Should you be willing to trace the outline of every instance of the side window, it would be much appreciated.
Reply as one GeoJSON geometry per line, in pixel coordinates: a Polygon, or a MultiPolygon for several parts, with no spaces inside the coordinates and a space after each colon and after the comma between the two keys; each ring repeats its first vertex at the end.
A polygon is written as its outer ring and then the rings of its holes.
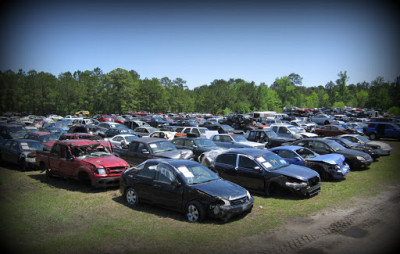
{"type": "Polygon", "coordinates": [[[61,149],[60,144],[54,144],[53,147],[52,151],[51,149],[51,154],[54,155],[59,156],[60,152],[61,149]]]}
{"type": "Polygon", "coordinates": [[[384,128],[389,130],[394,129],[392,125],[388,124],[383,125],[386,127],[384,128]]]}
{"type": "Polygon", "coordinates": [[[155,170],[157,166],[157,164],[153,163],[147,163],[142,170],[141,169],[138,173],[139,176],[146,177],[152,179],[154,178],[156,170],[155,172],[155,170]]]}
{"type": "Polygon", "coordinates": [[[295,155],[296,157],[295,153],[291,152],[293,151],[284,150],[280,150],[279,156],[281,156],[283,158],[290,159],[294,159],[295,155]]]}
{"type": "Polygon", "coordinates": [[[188,140],[190,139],[186,140],[185,145],[187,147],[193,147],[194,145],[194,141],[192,140],[188,140]]]}
{"type": "Polygon", "coordinates": [[[256,138],[256,132],[252,131],[254,132],[250,132],[248,138],[250,140],[255,140],[256,138]]]}
{"type": "Polygon", "coordinates": [[[140,153],[143,153],[148,152],[148,148],[142,143],[139,143],[137,150],[138,149],[137,151],[140,153]]]}
{"type": "Polygon", "coordinates": [[[254,169],[254,167],[258,166],[253,160],[247,157],[243,156],[239,156],[239,167],[243,168],[254,169]]]}
{"type": "Polygon", "coordinates": [[[129,146],[129,150],[133,152],[137,152],[138,150],[139,143],[137,142],[132,142],[129,146]]]}
{"type": "Polygon", "coordinates": [[[157,173],[156,180],[162,182],[168,183],[172,183],[176,177],[172,170],[170,166],[163,164],[159,164],[156,168],[157,173]]]}
{"type": "Polygon", "coordinates": [[[278,132],[281,134],[287,134],[288,132],[287,128],[286,127],[282,127],[278,129],[280,130],[278,132]]]}
{"type": "Polygon", "coordinates": [[[10,145],[10,150],[17,152],[18,150],[18,143],[16,142],[12,142],[11,147],[10,145]]]}
{"type": "Polygon", "coordinates": [[[221,141],[224,142],[231,142],[232,140],[230,136],[221,136],[221,141]]]}
{"type": "Polygon", "coordinates": [[[200,135],[200,133],[198,129],[192,129],[192,133],[200,135]]]}
{"type": "Polygon", "coordinates": [[[274,132],[277,132],[278,128],[277,126],[273,126],[272,129],[274,132]]]}
{"type": "Polygon", "coordinates": [[[328,148],[324,143],[320,142],[314,142],[314,149],[323,150],[328,150],[328,148]]]}
{"type": "Polygon", "coordinates": [[[190,133],[190,128],[186,128],[183,132],[184,133],[190,133]]]}
{"type": "Polygon", "coordinates": [[[234,154],[223,154],[219,156],[218,156],[216,160],[216,162],[217,162],[230,165],[235,166],[236,166],[236,155],[234,154]]]}
{"type": "Polygon", "coordinates": [[[119,136],[115,138],[114,141],[120,142],[121,140],[122,142],[122,138],[123,137],[119,136]]]}
{"type": "Polygon", "coordinates": [[[220,135],[216,135],[213,137],[213,141],[220,142],[221,141],[220,137],[222,137],[220,135]]]}

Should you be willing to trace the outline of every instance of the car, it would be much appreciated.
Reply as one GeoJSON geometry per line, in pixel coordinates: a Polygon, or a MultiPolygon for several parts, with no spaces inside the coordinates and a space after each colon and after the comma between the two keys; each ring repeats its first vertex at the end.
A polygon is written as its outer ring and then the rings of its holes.
{"type": "Polygon", "coordinates": [[[211,140],[218,146],[224,148],[256,148],[261,149],[265,148],[265,145],[256,142],[248,141],[245,137],[244,135],[236,134],[219,134],[211,137],[211,140]]]}
{"type": "Polygon", "coordinates": [[[3,143],[0,144],[0,159],[1,163],[5,162],[14,164],[19,166],[20,170],[24,171],[27,169],[35,169],[36,155],[36,151],[43,150],[43,146],[40,142],[36,140],[22,139],[5,139],[3,143]]]}
{"type": "Polygon", "coordinates": [[[120,192],[128,206],[135,207],[141,202],[155,204],[159,205],[184,213],[188,222],[200,222],[207,216],[213,217],[227,221],[233,216],[245,213],[249,213],[252,210],[254,199],[247,190],[233,183],[222,179],[213,172],[195,161],[161,159],[163,160],[148,160],[135,167],[130,168],[121,175],[120,188],[120,192]]]}
{"type": "Polygon", "coordinates": [[[337,136],[339,135],[353,133],[343,127],[342,125],[325,125],[321,127],[315,129],[314,133],[320,136],[337,136]]]}
{"type": "Polygon", "coordinates": [[[345,161],[345,157],[340,154],[332,154],[320,155],[307,148],[299,146],[281,146],[270,149],[270,150],[286,160],[289,163],[307,167],[312,169],[319,173],[321,179],[326,180],[336,179],[338,180],[345,179],[345,177],[350,171],[350,167],[345,161]]]}
{"type": "Polygon", "coordinates": [[[1,124],[0,127],[0,134],[3,138],[8,139],[14,139],[23,138],[24,136],[28,131],[25,127],[24,125],[18,124],[9,124],[5,123],[7,124],[1,124]]]}
{"type": "Polygon", "coordinates": [[[193,152],[190,150],[179,150],[169,141],[164,139],[158,138],[151,138],[145,137],[132,140],[128,146],[122,146],[122,148],[115,148],[114,151],[122,158],[132,165],[136,165],[148,159],[159,158],[187,159],[193,159],[193,152]]]}
{"type": "Polygon", "coordinates": [[[371,164],[373,160],[370,155],[361,151],[353,149],[348,149],[344,147],[335,141],[327,139],[317,138],[308,138],[299,140],[292,142],[292,145],[296,145],[308,148],[315,152],[319,154],[325,154],[336,153],[341,154],[345,156],[345,160],[350,166],[351,170],[366,168],[371,164]]]}
{"type": "Polygon", "coordinates": [[[172,141],[174,138],[176,134],[176,132],[168,131],[156,131],[152,133],[148,136],[154,138],[162,138],[172,141]]]}
{"type": "Polygon", "coordinates": [[[118,147],[126,146],[133,140],[139,138],[137,135],[127,134],[121,134],[111,137],[113,138],[106,139],[104,140],[108,140],[113,146],[118,147]]]}
{"type": "Polygon", "coordinates": [[[218,155],[215,160],[211,165],[211,169],[219,174],[223,179],[236,183],[249,190],[256,192],[260,192],[269,195],[286,191],[290,191],[300,195],[310,197],[319,193],[321,188],[321,179],[317,172],[306,167],[290,164],[276,154],[270,151],[258,149],[246,149],[231,149],[218,155]]]}
{"type": "Polygon", "coordinates": [[[101,115],[99,119],[98,118],[99,122],[114,122],[114,118],[113,120],[112,116],[108,115],[101,115]]]}
{"type": "Polygon", "coordinates": [[[366,144],[355,143],[347,139],[342,137],[337,136],[335,137],[327,137],[327,139],[329,139],[333,140],[337,142],[346,148],[352,149],[359,150],[363,152],[367,153],[375,160],[377,160],[381,155],[381,148],[376,146],[374,146],[376,147],[364,145],[366,144]]]}
{"type": "Polygon", "coordinates": [[[204,138],[192,137],[182,137],[178,138],[175,138],[172,142],[178,150],[179,149],[188,149],[192,151],[195,160],[201,161],[201,155],[205,152],[207,151],[219,149],[219,148],[214,142],[209,139],[204,138]]]}
{"type": "Polygon", "coordinates": [[[123,134],[127,134],[136,135],[136,134],[132,129],[126,128],[112,128],[108,129],[105,133],[105,136],[108,137],[112,137],[116,135],[123,134]]]}
{"type": "Polygon", "coordinates": [[[391,122],[370,122],[366,128],[364,133],[372,140],[375,140],[381,138],[391,138],[400,140],[400,126],[395,123],[391,122]]]}
{"type": "Polygon", "coordinates": [[[196,137],[209,138],[217,133],[218,135],[218,131],[214,130],[210,130],[204,127],[195,127],[189,126],[191,127],[179,127],[176,129],[177,135],[178,136],[185,136],[189,134],[194,135],[198,136],[196,137]],[[184,135],[179,135],[182,134],[184,135]]]}
{"type": "Polygon", "coordinates": [[[153,117],[149,123],[149,125],[155,128],[157,128],[166,124],[168,123],[163,119],[160,117],[153,117]]]}
{"type": "Polygon", "coordinates": [[[134,132],[140,137],[145,137],[150,135],[150,134],[154,132],[159,131],[159,130],[153,127],[149,126],[140,126],[142,127],[138,127],[134,129],[134,132]]]}
{"type": "Polygon", "coordinates": [[[129,128],[133,130],[138,127],[142,127],[149,126],[147,127],[151,126],[146,122],[144,122],[139,120],[135,120],[131,119],[133,120],[126,120],[123,124],[129,128]]]}
{"type": "Polygon", "coordinates": [[[58,139],[60,135],[49,132],[38,131],[36,132],[31,132],[27,133],[24,137],[24,139],[27,139],[36,140],[43,144],[50,141],[54,140],[58,140],[58,139]]]}
{"type": "Polygon", "coordinates": [[[102,122],[97,125],[97,126],[108,129],[113,128],[128,128],[124,125],[119,123],[113,122],[102,122]]]}
{"type": "Polygon", "coordinates": [[[90,114],[90,112],[88,111],[79,111],[75,113],[75,115],[80,116],[89,116],[90,114]]]}
{"type": "Polygon", "coordinates": [[[346,134],[338,136],[347,139],[355,143],[364,144],[373,148],[379,148],[381,149],[380,154],[383,155],[390,155],[392,150],[392,147],[388,144],[384,142],[380,141],[372,141],[365,137],[365,136],[357,134],[346,134]]]}
{"type": "Polygon", "coordinates": [[[288,124],[272,124],[270,127],[278,136],[291,138],[296,139],[301,139],[305,137],[314,137],[318,136],[314,133],[311,133],[307,132],[303,129],[299,128],[299,127],[288,124]]]}
{"type": "Polygon", "coordinates": [[[319,125],[327,125],[333,123],[333,122],[337,122],[333,117],[326,115],[328,114],[324,114],[320,113],[322,114],[318,114],[312,117],[311,116],[311,121],[319,125]]]}
{"type": "Polygon", "coordinates": [[[316,127],[316,123],[312,122],[307,122],[300,120],[296,119],[291,121],[290,120],[290,124],[292,124],[292,125],[300,127],[304,129],[309,132],[314,132],[314,131],[316,127]]]}
{"type": "Polygon", "coordinates": [[[294,141],[295,139],[292,138],[279,136],[273,131],[269,128],[263,128],[259,129],[249,130],[247,139],[250,141],[266,144],[265,145],[266,148],[271,148],[279,146],[285,143],[294,141]]]}

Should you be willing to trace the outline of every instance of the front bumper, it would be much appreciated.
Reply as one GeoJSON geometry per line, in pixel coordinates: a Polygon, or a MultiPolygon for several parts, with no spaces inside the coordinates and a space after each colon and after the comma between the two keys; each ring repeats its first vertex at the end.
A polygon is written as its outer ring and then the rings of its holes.
{"type": "Polygon", "coordinates": [[[107,177],[97,178],[93,181],[92,182],[92,186],[97,187],[106,187],[119,186],[120,181],[120,177],[119,176],[117,177],[107,177]]]}
{"type": "Polygon", "coordinates": [[[217,205],[210,207],[210,210],[211,216],[226,221],[228,221],[231,217],[251,211],[253,206],[254,199],[253,197],[249,198],[246,202],[242,204],[225,206],[217,205]]]}
{"type": "Polygon", "coordinates": [[[365,160],[359,161],[361,160],[356,160],[352,163],[352,167],[357,169],[358,168],[366,168],[370,166],[373,161],[372,157],[371,159],[365,160]]]}
{"type": "Polygon", "coordinates": [[[350,170],[350,166],[346,163],[341,164],[343,165],[338,166],[340,167],[335,171],[333,172],[332,177],[334,179],[340,180],[345,178],[345,176],[349,174],[350,170]]]}

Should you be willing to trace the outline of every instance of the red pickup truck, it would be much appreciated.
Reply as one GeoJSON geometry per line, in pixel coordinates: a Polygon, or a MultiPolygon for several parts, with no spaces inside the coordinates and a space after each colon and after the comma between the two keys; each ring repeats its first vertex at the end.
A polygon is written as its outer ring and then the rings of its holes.
{"type": "Polygon", "coordinates": [[[45,151],[38,151],[36,158],[36,165],[49,176],[53,175],[57,175],[68,178],[76,179],[87,185],[91,185],[95,187],[118,186],[121,173],[127,169],[129,165],[126,161],[110,153],[109,149],[98,141],[90,140],[78,139],[76,140],[70,140],[56,141],[49,152],[45,151]]]}

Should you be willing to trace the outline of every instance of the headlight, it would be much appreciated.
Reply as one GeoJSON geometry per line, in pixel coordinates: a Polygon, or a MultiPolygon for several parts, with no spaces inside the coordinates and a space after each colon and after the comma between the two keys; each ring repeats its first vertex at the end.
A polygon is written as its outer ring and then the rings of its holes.
{"type": "Polygon", "coordinates": [[[226,206],[230,206],[230,201],[229,201],[225,199],[221,199],[222,203],[221,201],[221,205],[226,206]]]}
{"type": "Polygon", "coordinates": [[[97,168],[97,174],[106,174],[106,170],[103,168],[97,168]]]}
{"type": "Polygon", "coordinates": [[[251,196],[248,190],[246,194],[248,199],[249,201],[251,198],[251,196]]]}
{"type": "Polygon", "coordinates": [[[364,161],[362,160],[366,160],[361,156],[356,156],[357,160],[364,161]]]}

